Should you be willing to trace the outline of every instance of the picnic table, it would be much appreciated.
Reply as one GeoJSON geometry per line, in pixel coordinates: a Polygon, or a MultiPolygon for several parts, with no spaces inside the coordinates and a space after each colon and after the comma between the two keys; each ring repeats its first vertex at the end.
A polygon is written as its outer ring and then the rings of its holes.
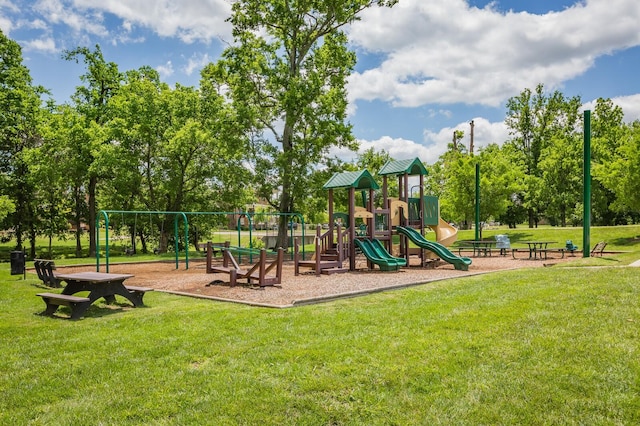
{"type": "MultiPolygon", "coordinates": [[[[523,243],[528,245],[529,255],[529,259],[533,258],[535,260],[539,259],[543,259],[542,253],[546,253],[549,244],[555,244],[555,241],[524,241],[523,243]],[[538,257],[539,252],[540,256],[538,257]]],[[[546,254],[545,257],[546,259],[546,254]]]]}
{"type": "MultiPolygon", "coordinates": [[[[478,256],[482,255],[484,256],[491,255],[491,247],[496,245],[497,241],[493,240],[469,240],[465,241],[461,241],[462,244],[469,246],[473,251],[473,256],[478,256]]],[[[466,247],[459,247],[459,252],[463,251],[466,247]]]]}
{"type": "Polygon", "coordinates": [[[134,276],[129,274],[119,274],[95,272],[81,272],[68,274],[56,274],[56,278],[67,283],[61,294],[49,293],[37,294],[44,299],[47,306],[46,314],[53,314],[59,305],[71,306],[73,319],[78,318],[98,299],[103,298],[109,303],[114,303],[116,294],[124,297],[136,307],[143,305],[143,296],[147,290],[151,292],[152,288],[125,286],[123,281],[134,276]],[[73,294],[86,291],[90,292],[87,297],[77,297],[73,294]]]}

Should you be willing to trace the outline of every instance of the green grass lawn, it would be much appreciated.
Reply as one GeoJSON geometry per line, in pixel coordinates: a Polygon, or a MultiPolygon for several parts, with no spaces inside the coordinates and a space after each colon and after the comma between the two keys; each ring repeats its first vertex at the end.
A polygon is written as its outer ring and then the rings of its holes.
{"type": "Polygon", "coordinates": [[[122,298],[112,307],[98,303],[78,322],[40,316],[45,304],[34,294],[44,289],[33,276],[10,276],[8,263],[0,264],[0,390],[0,424],[79,424],[86,425],[137,424],[174,425],[197,424],[385,425],[464,424],[636,424],[640,423],[640,269],[622,266],[632,259],[640,259],[640,247],[632,243],[638,229],[628,228],[614,239],[629,253],[606,256],[598,268],[537,268],[443,281],[397,291],[284,310],[249,307],[151,292],[145,296],[146,308],[130,309],[122,298]]]}

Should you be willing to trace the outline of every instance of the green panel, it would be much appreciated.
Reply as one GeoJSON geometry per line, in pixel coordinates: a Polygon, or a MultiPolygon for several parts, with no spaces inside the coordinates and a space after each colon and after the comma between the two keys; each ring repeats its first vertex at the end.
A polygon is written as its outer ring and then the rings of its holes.
{"type": "Polygon", "coordinates": [[[439,200],[437,196],[423,196],[423,221],[425,226],[433,226],[438,225],[440,215],[439,212],[439,200]]]}

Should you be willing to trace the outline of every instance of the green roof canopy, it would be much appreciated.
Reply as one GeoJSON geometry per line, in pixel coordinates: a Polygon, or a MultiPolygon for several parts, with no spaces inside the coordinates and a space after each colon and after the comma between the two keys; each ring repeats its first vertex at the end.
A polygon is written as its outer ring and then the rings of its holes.
{"type": "Polygon", "coordinates": [[[427,171],[425,167],[419,158],[415,158],[411,160],[388,161],[380,170],[378,174],[381,175],[402,175],[406,174],[411,175],[428,175],[427,171]]]}
{"type": "Polygon", "coordinates": [[[358,190],[372,189],[377,190],[380,188],[372,176],[366,169],[362,171],[352,172],[335,173],[323,186],[323,189],[350,188],[354,188],[358,190]]]}

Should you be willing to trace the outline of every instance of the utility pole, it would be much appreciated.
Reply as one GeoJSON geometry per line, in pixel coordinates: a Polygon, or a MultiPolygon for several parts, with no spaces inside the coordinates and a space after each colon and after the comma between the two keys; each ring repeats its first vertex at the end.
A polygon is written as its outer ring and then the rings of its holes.
{"type": "Polygon", "coordinates": [[[453,140],[452,140],[454,151],[457,151],[457,134],[455,130],[453,132],[453,140]]]}
{"type": "Polygon", "coordinates": [[[474,121],[473,119],[470,123],[470,143],[469,152],[472,156],[473,153],[474,147],[474,121]]]}

